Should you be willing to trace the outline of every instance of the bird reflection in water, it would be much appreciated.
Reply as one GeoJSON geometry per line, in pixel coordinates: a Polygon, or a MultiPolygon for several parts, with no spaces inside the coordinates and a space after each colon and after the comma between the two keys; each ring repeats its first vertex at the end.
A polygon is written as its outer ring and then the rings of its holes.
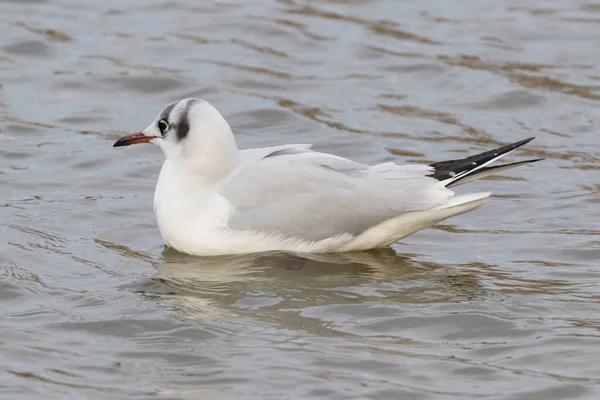
{"type": "Polygon", "coordinates": [[[417,260],[418,254],[399,254],[390,248],[361,252],[326,254],[309,254],[269,253],[211,257],[200,257],[183,254],[165,246],[159,261],[151,263],[158,272],[156,277],[142,284],[141,291],[147,295],[154,295],[170,303],[170,310],[188,318],[231,318],[232,314],[237,317],[279,324],[287,321],[297,328],[298,318],[308,308],[329,305],[345,305],[372,301],[403,304],[408,308],[434,303],[463,301],[482,296],[485,290],[474,270],[485,270],[484,266],[447,266],[417,260]]]}

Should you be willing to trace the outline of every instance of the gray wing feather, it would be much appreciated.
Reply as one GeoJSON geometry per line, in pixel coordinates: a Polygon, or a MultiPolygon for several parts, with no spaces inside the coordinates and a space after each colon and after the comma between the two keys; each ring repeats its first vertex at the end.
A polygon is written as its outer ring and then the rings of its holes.
{"type": "Polygon", "coordinates": [[[305,147],[268,148],[273,151],[260,153],[260,159],[254,159],[259,153],[243,154],[243,160],[252,159],[222,188],[222,195],[232,204],[235,209],[228,224],[231,229],[242,230],[272,231],[309,240],[319,240],[343,234],[357,235],[384,221],[409,211],[428,209],[444,203],[454,194],[438,181],[425,175],[432,173],[431,166],[401,166],[391,163],[368,166],[329,154],[314,152],[305,147]]]}

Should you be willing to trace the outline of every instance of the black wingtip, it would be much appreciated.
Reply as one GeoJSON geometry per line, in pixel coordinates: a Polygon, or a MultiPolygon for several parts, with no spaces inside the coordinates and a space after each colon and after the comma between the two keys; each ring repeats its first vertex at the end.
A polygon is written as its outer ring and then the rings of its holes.
{"type": "MultiPolygon", "coordinates": [[[[449,160],[431,164],[429,165],[434,168],[434,172],[431,176],[450,185],[465,178],[477,170],[481,170],[485,165],[493,162],[504,155],[511,152],[535,139],[535,137],[531,137],[491,150],[461,159],[455,160],[449,160]]],[[[485,167],[485,170],[488,171],[495,167],[485,167]]],[[[536,159],[529,162],[541,161],[541,159],[536,159]]]]}
{"type": "Polygon", "coordinates": [[[535,139],[535,137],[531,137],[502,147],[500,148],[510,148],[515,149],[524,145],[530,142],[535,139]]]}

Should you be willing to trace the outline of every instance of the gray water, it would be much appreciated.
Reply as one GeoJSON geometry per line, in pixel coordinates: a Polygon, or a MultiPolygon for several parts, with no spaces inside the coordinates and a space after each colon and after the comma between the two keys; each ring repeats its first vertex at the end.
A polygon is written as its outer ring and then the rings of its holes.
{"type": "Polygon", "coordinates": [[[318,0],[141,1],[1,0],[0,15],[0,398],[5,399],[541,399],[600,399],[600,195],[600,5],[578,0],[549,1],[318,0]],[[458,191],[494,191],[494,197],[482,208],[406,238],[388,249],[362,253],[308,257],[280,254],[200,259],[165,249],[152,213],[152,195],[163,156],[155,145],[112,149],[115,138],[145,128],[166,103],[191,95],[208,99],[231,122],[241,148],[291,143],[315,143],[315,148],[367,163],[422,163],[460,157],[535,135],[537,139],[510,158],[546,157],[545,161],[462,187],[458,191]]]}

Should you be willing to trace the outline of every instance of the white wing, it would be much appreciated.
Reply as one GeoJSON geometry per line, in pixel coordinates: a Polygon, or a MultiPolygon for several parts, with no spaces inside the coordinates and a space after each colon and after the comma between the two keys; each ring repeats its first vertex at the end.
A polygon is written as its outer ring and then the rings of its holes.
{"type": "Polygon", "coordinates": [[[276,231],[285,235],[310,240],[319,240],[343,234],[358,235],[371,227],[408,211],[425,210],[446,203],[454,194],[435,179],[425,176],[433,171],[431,167],[418,165],[400,166],[393,163],[387,163],[371,166],[360,164],[337,156],[311,151],[309,145],[289,145],[269,148],[242,151],[242,165],[224,186],[221,193],[235,208],[229,223],[230,228],[238,230],[252,230],[264,232],[276,231]]]}

